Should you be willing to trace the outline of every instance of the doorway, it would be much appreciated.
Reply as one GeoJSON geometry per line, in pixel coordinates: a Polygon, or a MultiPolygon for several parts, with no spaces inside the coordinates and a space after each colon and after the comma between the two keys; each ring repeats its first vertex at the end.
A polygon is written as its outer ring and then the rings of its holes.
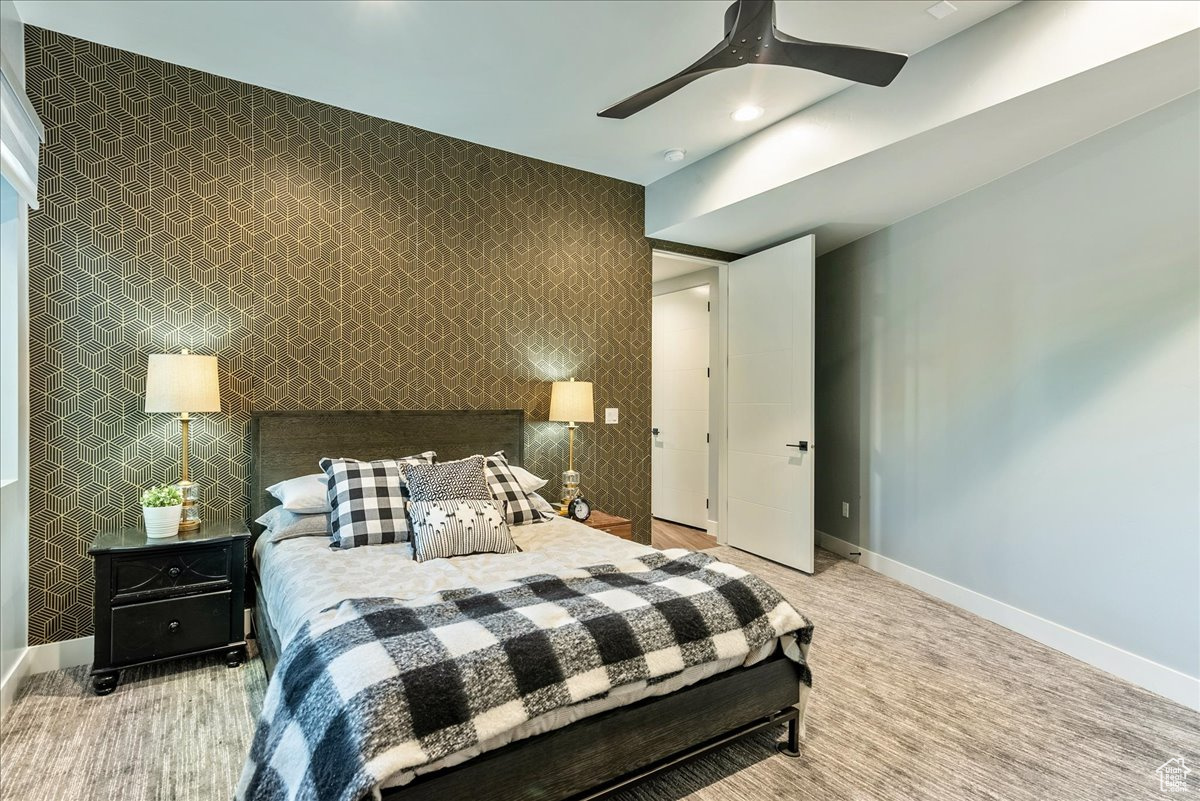
{"type": "Polygon", "coordinates": [[[717,417],[719,413],[719,396],[713,396],[721,376],[713,369],[717,340],[717,262],[655,251],[654,258],[655,277],[652,313],[652,460],[651,510],[656,532],[675,542],[687,542],[689,547],[710,547],[716,544],[717,417]]]}

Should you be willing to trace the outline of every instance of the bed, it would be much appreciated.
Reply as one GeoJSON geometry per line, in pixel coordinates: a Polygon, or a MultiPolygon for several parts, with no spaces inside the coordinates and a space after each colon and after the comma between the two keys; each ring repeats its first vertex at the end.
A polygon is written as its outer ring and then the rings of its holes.
{"type": "MultiPolygon", "coordinates": [[[[661,684],[583,702],[533,720],[485,744],[392,777],[382,785],[382,797],[388,801],[447,798],[556,800],[598,799],[753,732],[787,723],[789,736],[779,749],[790,756],[798,755],[804,695],[801,679],[805,667],[783,656],[772,642],[747,668],[729,661],[691,667],[661,684]]],[[[564,519],[513,528],[521,554],[486,554],[415,564],[408,542],[332,552],[320,537],[254,544],[254,630],[268,675],[272,675],[281,653],[307,619],[320,610],[369,586],[371,594],[398,598],[479,585],[488,580],[556,572],[562,568],[644,556],[657,552],[564,519]]],[[[521,464],[524,453],[524,413],[520,410],[478,411],[276,412],[254,414],[251,427],[251,520],[277,503],[264,489],[277,481],[311,472],[322,455],[349,455],[366,460],[436,449],[440,460],[504,450],[513,464],[521,464]]]]}

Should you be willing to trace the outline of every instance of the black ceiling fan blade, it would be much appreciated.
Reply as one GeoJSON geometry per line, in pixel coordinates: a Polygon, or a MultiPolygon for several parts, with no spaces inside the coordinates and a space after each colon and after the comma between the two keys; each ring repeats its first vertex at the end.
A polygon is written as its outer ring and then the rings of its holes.
{"type": "Polygon", "coordinates": [[[909,59],[907,55],[852,46],[808,41],[784,34],[775,27],[775,0],[736,0],[727,8],[724,18],[725,38],[697,62],[677,74],[598,113],[600,117],[624,119],[654,104],[699,78],[720,70],[751,64],[768,64],[801,68],[861,83],[882,87],[890,85],[909,59]]]}
{"type": "Polygon", "coordinates": [[[739,65],[726,63],[720,56],[724,53],[725,43],[721,42],[695,63],[670,78],[641,91],[598,113],[597,116],[616,119],[625,119],[670,95],[699,78],[717,71],[739,65]]]}
{"type": "Polygon", "coordinates": [[[909,59],[907,55],[844,45],[821,43],[799,39],[776,31],[771,47],[764,48],[761,62],[795,67],[823,73],[836,77],[880,87],[886,87],[894,80],[909,59]]]}

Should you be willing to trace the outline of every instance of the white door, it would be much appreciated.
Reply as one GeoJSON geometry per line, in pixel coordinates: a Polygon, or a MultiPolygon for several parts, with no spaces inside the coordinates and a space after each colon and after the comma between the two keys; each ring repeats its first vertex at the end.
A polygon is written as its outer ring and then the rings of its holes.
{"type": "Polygon", "coordinates": [[[707,528],[709,405],[708,379],[710,353],[709,286],[700,286],[653,297],[652,315],[652,516],[703,529],[707,528]]]}
{"type": "Polygon", "coordinates": [[[724,271],[722,307],[725,320],[725,355],[727,359],[727,413],[726,444],[719,483],[722,495],[721,524],[728,544],[807,572],[813,571],[814,549],[813,494],[814,483],[813,418],[814,277],[815,273],[814,237],[810,236],[734,261],[724,271]]]}

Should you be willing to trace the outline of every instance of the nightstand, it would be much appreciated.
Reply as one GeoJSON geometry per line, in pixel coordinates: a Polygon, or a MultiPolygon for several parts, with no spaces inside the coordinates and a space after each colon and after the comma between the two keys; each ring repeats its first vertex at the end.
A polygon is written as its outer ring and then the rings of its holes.
{"type": "Polygon", "coordinates": [[[583,522],[590,527],[603,531],[623,539],[633,540],[632,520],[605,513],[598,510],[593,510],[587,520],[583,522]]]}
{"type": "Polygon", "coordinates": [[[245,660],[244,603],[247,546],[251,535],[242,521],[207,521],[198,529],[163,539],[148,539],[142,527],[99,532],[94,538],[88,553],[94,558],[95,582],[93,688],[97,695],[107,695],[115,689],[120,669],[194,655],[222,652],[229,667],[237,667],[245,660]]]}

